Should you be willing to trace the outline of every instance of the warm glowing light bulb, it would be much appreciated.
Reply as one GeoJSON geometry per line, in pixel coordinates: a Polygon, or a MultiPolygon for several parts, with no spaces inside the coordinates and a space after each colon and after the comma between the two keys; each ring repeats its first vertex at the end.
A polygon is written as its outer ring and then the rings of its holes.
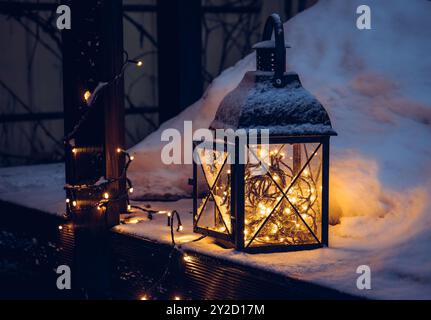
{"type": "Polygon", "coordinates": [[[105,199],[109,199],[109,193],[107,192],[106,191],[103,195],[103,196],[105,199]]]}
{"type": "Polygon", "coordinates": [[[231,174],[231,170],[229,170],[231,169],[227,170],[227,174],[231,174]]]}
{"type": "Polygon", "coordinates": [[[285,208],[284,212],[287,214],[291,213],[291,209],[289,208],[285,208]]]}
{"type": "Polygon", "coordinates": [[[136,158],[133,156],[134,155],[130,156],[130,160],[132,161],[136,158]]]}
{"type": "Polygon", "coordinates": [[[248,230],[244,230],[244,235],[248,235],[249,231],[248,233],[248,230]]]}
{"type": "Polygon", "coordinates": [[[84,94],[84,98],[87,103],[88,101],[89,100],[91,96],[91,92],[88,90],[86,90],[84,94]]]}
{"type": "Polygon", "coordinates": [[[168,218],[169,217],[171,217],[171,212],[169,210],[167,213],[168,218]]]}
{"type": "Polygon", "coordinates": [[[175,295],[174,300],[180,300],[182,299],[178,296],[176,296],[175,295]]]}
{"type": "Polygon", "coordinates": [[[262,158],[266,158],[268,155],[268,151],[265,149],[260,149],[259,154],[260,157],[262,158]]]}
{"type": "Polygon", "coordinates": [[[225,227],[221,227],[220,230],[221,232],[225,232],[226,230],[226,228],[225,227]]]}
{"type": "Polygon", "coordinates": [[[193,257],[186,254],[183,256],[183,260],[187,262],[191,262],[193,259],[193,257]]]}
{"type": "Polygon", "coordinates": [[[127,210],[130,211],[131,209],[131,205],[129,203],[127,206],[127,210]]]}
{"type": "Polygon", "coordinates": [[[77,153],[77,149],[76,148],[72,148],[72,153],[75,154],[77,153]]]}
{"type": "Polygon", "coordinates": [[[143,62],[141,61],[139,61],[135,64],[139,67],[141,67],[143,64],[143,62]]]}
{"type": "Polygon", "coordinates": [[[101,211],[102,210],[102,206],[98,205],[97,208],[97,210],[101,211]]]}
{"type": "Polygon", "coordinates": [[[309,170],[307,169],[304,170],[304,175],[307,176],[310,174],[309,170]]]}
{"type": "Polygon", "coordinates": [[[183,231],[183,229],[184,229],[182,225],[179,226],[179,231],[183,231]]]}
{"type": "Polygon", "coordinates": [[[58,228],[60,230],[64,229],[63,228],[63,226],[59,225],[58,228]]]}
{"type": "Polygon", "coordinates": [[[144,295],[140,297],[140,300],[148,300],[148,299],[147,295],[144,295]]]}
{"type": "Polygon", "coordinates": [[[129,187],[129,193],[133,193],[134,189],[132,186],[130,189],[129,187]]]}
{"type": "Polygon", "coordinates": [[[66,198],[66,203],[70,203],[70,199],[68,198],[66,198]]]}
{"type": "Polygon", "coordinates": [[[72,204],[73,207],[76,207],[77,206],[77,202],[75,201],[73,201],[72,204]]]}
{"type": "Polygon", "coordinates": [[[121,153],[122,151],[122,149],[120,148],[118,148],[116,149],[117,153],[121,153]]]}

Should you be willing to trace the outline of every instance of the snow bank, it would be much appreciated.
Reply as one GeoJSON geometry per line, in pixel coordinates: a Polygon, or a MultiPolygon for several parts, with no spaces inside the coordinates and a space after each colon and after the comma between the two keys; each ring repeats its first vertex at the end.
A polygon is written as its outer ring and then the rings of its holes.
{"type": "MultiPolygon", "coordinates": [[[[426,13],[431,7],[430,2],[419,0],[406,7],[404,1],[371,1],[373,31],[360,31],[355,28],[354,13],[359,1],[320,1],[317,5],[289,21],[285,25],[286,40],[292,44],[292,49],[288,49],[288,69],[298,72],[306,88],[315,94],[328,110],[339,136],[333,140],[331,179],[333,221],[337,221],[340,215],[384,215],[398,196],[392,192],[399,192],[402,199],[415,198],[414,192],[404,191],[423,188],[430,179],[431,171],[428,165],[430,161],[431,112],[429,87],[430,83],[431,60],[429,54],[431,47],[427,31],[431,24],[426,13]]],[[[190,190],[186,179],[191,176],[191,166],[164,166],[160,160],[161,146],[160,137],[161,131],[167,128],[176,128],[182,132],[183,120],[193,120],[194,129],[209,126],[223,97],[237,85],[247,71],[255,69],[253,53],[235,66],[224,71],[212,84],[202,98],[177,117],[163,124],[160,129],[130,150],[137,154],[137,160],[131,167],[130,174],[136,185],[137,196],[163,197],[167,195],[190,196],[190,190]]]]}
{"type": "MultiPolygon", "coordinates": [[[[431,297],[431,203],[431,85],[431,43],[429,39],[431,2],[423,0],[410,1],[408,5],[403,1],[366,1],[372,12],[372,30],[360,31],[356,28],[356,8],[363,2],[354,0],[342,1],[320,0],[318,4],[287,22],[285,26],[286,39],[293,48],[287,50],[287,69],[298,73],[305,88],[315,95],[329,112],[333,126],[340,136],[333,139],[331,157],[331,222],[339,224],[331,228],[332,246],[341,250],[356,250],[356,265],[369,264],[375,272],[374,292],[365,294],[388,297],[431,297]],[[417,289],[403,290],[403,286],[417,289]]],[[[187,180],[191,175],[191,166],[164,166],[160,159],[162,144],[160,140],[161,131],[167,128],[176,128],[182,131],[183,120],[191,120],[195,129],[208,127],[223,97],[236,87],[246,72],[255,68],[254,54],[250,54],[233,67],[226,70],[212,83],[202,98],[175,118],[163,124],[161,128],[130,150],[138,156],[130,169],[130,176],[134,181],[137,197],[186,197],[191,195],[187,180]]],[[[316,272],[315,277],[326,277],[327,281],[337,276],[316,272]]],[[[308,255],[291,254],[297,259],[308,255]]]]}

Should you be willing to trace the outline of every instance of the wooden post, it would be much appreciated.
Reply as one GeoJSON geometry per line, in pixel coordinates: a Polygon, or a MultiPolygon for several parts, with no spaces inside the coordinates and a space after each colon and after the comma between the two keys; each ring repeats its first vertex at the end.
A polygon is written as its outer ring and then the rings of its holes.
{"type": "Polygon", "coordinates": [[[201,16],[201,0],[158,0],[157,10],[158,56],[158,87],[159,107],[160,111],[159,115],[160,123],[164,122],[181,112],[183,109],[193,103],[201,97],[203,84],[201,66],[202,37],[201,16]]]}
{"type": "MultiPolygon", "coordinates": [[[[124,155],[116,153],[116,148],[124,148],[124,96],[123,77],[103,88],[92,106],[88,107],[83,95],[88,89],[92,94],[99,83],[110,81],[121,72],[124,58],[123,49],[122,0],[71,0],[62,2],[71,7],[72,26],[71,30],[63,30],[63,77],[64,121],[65,135],[69,134],[87,113],[87,117],[65,148],[66,183],[72,185],[93,184],[103,177],[107,179],[120,177],[124,167],[124,155]]],[[[119,214],[126,211],[126,200],[121,195],[125,194],[125,179],[109,184],[106,190],[79,192],[75,194],[77,205],[72,212],[76,221],[84,224],[111,227],[119,223],[119,214]],[[105,192],[109,192],[110,199],[120,198],[108,204],[106,210],[98,210],[96,205],[105,192]]]]}

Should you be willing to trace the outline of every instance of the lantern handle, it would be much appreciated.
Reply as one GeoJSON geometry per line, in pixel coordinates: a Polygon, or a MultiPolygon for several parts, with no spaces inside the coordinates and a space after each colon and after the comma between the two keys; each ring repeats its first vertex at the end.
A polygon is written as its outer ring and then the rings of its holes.
{"type": "Polygon", "coordinates": [[[273,81],[275,87],[282,87],[285,85],[283,76],[286,70],[286,52],[284,36],[284,31],[280,16],[274,12],[268,17],[266,21],[262,38],[262,41],[271,40],[272,34],[274,30],[275,46],[275,73],[273,81]]]}

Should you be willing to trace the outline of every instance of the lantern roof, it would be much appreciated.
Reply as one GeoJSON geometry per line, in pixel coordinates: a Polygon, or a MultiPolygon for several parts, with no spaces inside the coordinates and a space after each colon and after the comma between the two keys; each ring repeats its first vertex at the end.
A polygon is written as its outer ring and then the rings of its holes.
{"type": "Polygon", "coordinates": [[[290,47],[285,43],[283,27],[279,15],[273,14],[268,19],[265,25],[263,36],[263,41],[255,45],[256,53],[256,65],[258,70],[247,72],[238,86],[223,99],[210,126],[211,129],[269,129],[270,135],[286,135],[290,136],[315,135],[336,135],[327,112],[320,102],[302,86],[298,74],[291,72],[286,72],[286,47],[290,47]],[[270,39],[274,29],[274,40],[270,39]]]}
{"type": "Polygon", "coordinates": [[[271,135],[337,135],[332,128],[329,116],[321,103],[302,86],[299,76],[295,73],[284,73],[286,86],[282,88],[276,88],[273,84],[273,72],[255,71],[246,73],[239,85],[224,98],[210,127],[214,129],[269,129],[271,135]]]}

